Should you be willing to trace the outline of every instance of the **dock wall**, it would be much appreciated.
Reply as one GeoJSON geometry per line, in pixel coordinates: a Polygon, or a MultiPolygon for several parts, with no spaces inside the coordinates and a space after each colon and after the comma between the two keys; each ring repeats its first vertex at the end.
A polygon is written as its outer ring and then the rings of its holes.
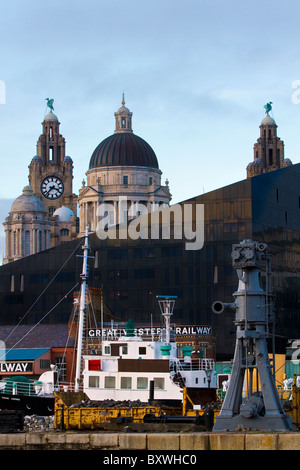
{"type": "Polygon", "coordinates": [[[165,451],[236,450],[300,450],[300,432],[274,433],[154,433],[120,433],[86,432],[19,432],[15,433],[0,434],[0,450],[124,450],[165,451]]]}

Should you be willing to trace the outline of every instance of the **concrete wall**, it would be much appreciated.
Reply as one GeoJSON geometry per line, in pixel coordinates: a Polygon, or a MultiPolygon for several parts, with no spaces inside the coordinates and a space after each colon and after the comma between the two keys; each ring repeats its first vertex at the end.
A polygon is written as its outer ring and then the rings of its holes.
{"type": "Polygon", "coordinates": [[[207,433],[116,433],[94,432],[61,432],[57,431],[44,433],[38,432],[23,432],[4,434],[0,434],[0,450],[73,450],[110,450],[181,451],[220,450],[300,450],[300,432],[290,433],[207,433]]]}

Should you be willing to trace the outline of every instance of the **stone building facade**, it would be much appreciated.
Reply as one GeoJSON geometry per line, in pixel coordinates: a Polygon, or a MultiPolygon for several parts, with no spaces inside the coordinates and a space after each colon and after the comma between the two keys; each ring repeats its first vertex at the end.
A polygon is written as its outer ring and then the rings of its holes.
{"type": "Polygon", "coordinates": [[[115,133],[103,140],[96,148],[91,157],[88,171],[86,172],[87,182],[83,181],[83,187],[79,190],[80,234],[84,233],[86,227],[89,222],[91,231],[96,231],[98,224],[102,222],[101,227],[116,225],[147,212],[153,211],[162,205],[169,205],[171,198],[168,180],[163,186],[161,182],[162,173],[159,167],[156,155],[148,143],[140,137],[133,133],[132,124],[132,114],[126,106],[123,94],[122,105],[115,114],[115,133]]]}
{"type": "MultiPolygon", "coordinates": [[[[11,240],[23,240],[25,235],[15,231],[12,226],[16,219],[22,217],[21,212],[16,215],[15,210],[4,223],[7,237],[5,263],[37,252],[37,248],[46,249],[81,236],[89,224],[91,231],[96,231],[98,224],[102,222],[103,227],[120,224],[145,213],[151,212],[163,205],[169,205],[171,198],[168,181],[161,185],[162,174],[154,151],[146,141],[132,132],[132,114],[126,106],[123,94],[122,105],[115,114],[115,132],[100,143],[92,154],[86,175],[87,180],[79,191],[79,197],[73,193],[73,161],[66,153],[65,139],[60,133],[60,123],[52,108],[42,123],[42,133],[37,142],[37,153],[32,159],[29,166],[29,187],[32,195],[40,201],[38,204],[43,215],[35,219],[35,226],[40,218],[47,227],[47,235],[44,242],[35,245],[26,243],[26,251],[24,241],[16,242],[11,240]],[[77,217],[77,203],[79,203],[80,218],[77,217]]],[[[44,234],[43,226],[34,229],[44,234]]],[[[31,214],[35,214],[35,210],[32,206],[31,214]]],[[[35,239],[32,234],[31,239],[35,239]]]]}
{"type": "Polygon", "coordinates": [[[50,247],[50,239],[51,227],[48,213],[43,203],[38,197],[34,195],[31,186],[25,186],[22,193],[13,203],[9,215],[4,221],[6,243],[4,263],[15,261],[28,255],[37,253],[50,247]]]}

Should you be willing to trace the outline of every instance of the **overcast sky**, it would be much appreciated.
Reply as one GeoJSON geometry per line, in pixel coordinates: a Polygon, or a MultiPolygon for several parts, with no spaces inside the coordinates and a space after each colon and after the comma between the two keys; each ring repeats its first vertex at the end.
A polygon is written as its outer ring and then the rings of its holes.
{"type": "Polygon", "coordinates": [[[264,104],[273,101],[273,116],[278,126],[278,135],[285,141],[285,155],[295,163],[300,163],[300,92],[300,55],[299,40],[300,0],[180,0],[53,0],[49,3],[35,0],[12,0],[1,7],[0,28],[0,145],[1,171],[0,199],[8,199],[0,204],[0,216],[2,222],[10,209],[11,201],[20,195],[28,180],[28,166],[36,151],[36,142],[42,130],[41,124],[46,112],[46,98],[54,98],[54,111],[61,123],[60,130],[66,141],[66,152],[74,161],[74,191],[78,193],[94,148],[105,138],[114,132],[114,113],[121,105],[122,93],[125,92],[126,105],[133,113],[133,131],[150,144],[156,153],[163,176],[163,182],[168,178],[174,203],[244,179],[247,165],[253,158],[253,144],[259,136],[259,125],[264,116],[264,104]]]}

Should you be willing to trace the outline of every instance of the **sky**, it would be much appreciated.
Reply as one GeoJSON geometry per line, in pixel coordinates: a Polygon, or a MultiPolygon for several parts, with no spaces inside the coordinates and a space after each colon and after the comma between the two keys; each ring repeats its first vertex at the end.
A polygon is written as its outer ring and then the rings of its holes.
{"type": "Polygon", "coordinates": [[[278,126],[278,136],[285,142],[285,156],[295,163],[300,163],[300,55],[299,40],[300,2],[296,0],[122,0],[54,0],[47,2],[32,0],[11,0],[1,6],[0,25],[0,150],[1,172],[0,199],[0,258],[2,258],[4,234],[2,224],[14,200],[28,183],[28,166],[36,151],[36,143],[42,131],[41,124],[47,111],[46,98],[54,98],[54,112],[60,120],[60,131],[66,140],[66,152],[74,161],[74,192],[79,193],[93,150],[105,138],[113,133],[115,128],[114,113],[121,105],[123,91],[127,106],[133,114],[133,131],[149,143],[157,155],[163,182],[168,178],[173,204],[246,178],[246,165],[253,160],[253,146],[259,136],[259,126],[265,114],[264,105],[270,101],[274,102],[271,114],[278,126]]]}

